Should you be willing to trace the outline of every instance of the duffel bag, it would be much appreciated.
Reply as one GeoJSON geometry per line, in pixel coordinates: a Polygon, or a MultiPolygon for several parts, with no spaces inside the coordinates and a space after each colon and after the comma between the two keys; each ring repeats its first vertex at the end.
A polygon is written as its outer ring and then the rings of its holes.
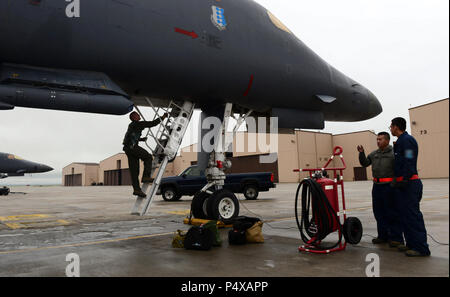
{"type": "Polygon", "coordinates": [[[205,250],[203,251],[209,250],[212,248],[214,240],[214,234],[210,230],[203,227],[193,226],[189,230],[185,237],[184,244],[185,249],[192,250],[205,250]]]}

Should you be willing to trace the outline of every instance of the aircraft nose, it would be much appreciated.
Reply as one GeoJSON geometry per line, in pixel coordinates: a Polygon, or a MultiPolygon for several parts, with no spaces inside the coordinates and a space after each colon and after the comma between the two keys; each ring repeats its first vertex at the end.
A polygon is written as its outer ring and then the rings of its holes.
{"type": "Polygon", "coordinates": [[[377,97],[369,90],[367,90],[368,94],[368,113],[371,118],[375,117],[377,116],[383,112],[383,108],[377,97]]]}
{"type": "Polygon", "coordinates": [[[40,165],[39,167],[39,171],[43,173],[44,172],[48,172],[54,170],[52,167],[45,165],[40,165]]]}
{"type": "Polygon", "coordinates": [[[371,119],[379,115],[383,110],[382,106],[376,96],[369,90],[361,85],[357,84],[353,84],[351,90],[351,108],[354,112],[355,120],[359,121],[363,121],[371,119]]]}
{"type": "MultiPolygon", "coordinates": [[[[345,121],[364,121],[375,117],[382,113],[383,109],[378,99],[368,88],[348,77],[334,68],[332,68],[331,76],[337,91],[335,97],[341,100],[336,100],[336,104],[341,101],[341,105],[345,107],[340,109],[340,113],[345,113],[345,121]]],[[[338,116],[342,119],[342,115],[338,116]]]]}

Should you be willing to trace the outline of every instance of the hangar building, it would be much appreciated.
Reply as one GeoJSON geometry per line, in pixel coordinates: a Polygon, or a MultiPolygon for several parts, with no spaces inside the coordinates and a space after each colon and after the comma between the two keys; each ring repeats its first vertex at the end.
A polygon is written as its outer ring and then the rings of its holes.
{"type": "Polygon", "coordinates": [[[62,180],[64,186],[89,186],[95,183],[96,184],[98,183],[99,169],[99,163],[79,163],[75,162],[70,164],[63,168],[62,172],[63,178],[63,182],[62,180]]]}
{"type": "MultiPolygon", "coordinates": [[[[235,148],[238,142],[234,141],[234,157],[230,160],[234,163],[232,169],[227,173],[258,172],[273,172],[275,182],[297,182],[307,174],[293,173],[293,169],[322,167],[331,156],[334,146],[341,145],[344,149],[344,155],[348,168],[345,180],[366,180],[371,178],[371,170],[363,169],[359,164],[356,146],[360,144],[365,145],[367,152],[376,148],[376,134],[371,131],[365,131],[339,135],[297,130],[292,130],[288,133],[278,134],[278,152],[272,162],[266,163],[261,163],[260,158],[268,157],[268,151],[262,152],[256,148],[249,149],[249,143],[253,143],[257,136],[246,133],[238,133],[237,137],[244,146],[244,150],[235,148]]],[[[93,183],[107,185],[131,185],[127,156],[123,153],[118,153],[96,164],[88,166],[81,163],[73,163],[63,168],[63,184],[67,186],[92,185],[93,183]],[[98,173],[94,175],[95,167],[98,173]]],[[[176,160],[168,165],[165,176],[178,175],[188,167],[197,163],[197,143],[182,149],[176,160]]],[[[141,161],[141,176],[143,169],[143,165],[141,161]]],[[[340,162],[334,165],[340,166],[340,162]]]]}
{"type": "MultiPolygon", "coordinates": [[[[278,145],[275,162],[261,163],[260,158],[267,157],[268,150],[262,151],[254,144],[258,142],[256,135],[243,132],[236,135],[233,144],[234,157],[232,158],[233,166],[229,173],[252,172],[274,172],[275,182],[297,182],[306,177],[306,173],[294,173],[293,169],[304,168],[320,168],[328,161],[335,146],[341,146],[344,150],[343,155],[348,168],[344,171],[344,180],[349,181],[372,180],[371,168],[362,168],[359,162],[356,148],[359,144],[364,146],[367,153],[377,149],[375,131],[364,131],[334,135],[332,134],[299,130],[284,130],[278,135],[278,145]]],[[[418,141],[420,153],[418,163],[419,175],[423,178],[449,178],[449,98],[410,109],[411,133],[418,141]]],[[[124,153],[118,153],[98,163],[72,163],[63,169],[63,184],[69,186],[90,185],[94,183],[108,185],[131,185],[127,158],[124,153]]],[[[197,163],[197,144],[182,148],[176,160],[168,165],[165,176],[178,175],[188,167],[197,163]]],[[[330,165],[341,166],[341,162],[336,159],[330,165]]],[[[266,135],[265,143],[269,143],[269,135],[266,135]]],[[[141,176],[143,169],[143,164],[141,164],[141,176]]]]}
{"type": "Polygon", "coordinates": [[[418,166],[419,176],[423,178],[449,178],[449,98],[438,101],[409,109],[411,125],[411,133],[417,141],[419,146],[419,151],[418,166]]]}

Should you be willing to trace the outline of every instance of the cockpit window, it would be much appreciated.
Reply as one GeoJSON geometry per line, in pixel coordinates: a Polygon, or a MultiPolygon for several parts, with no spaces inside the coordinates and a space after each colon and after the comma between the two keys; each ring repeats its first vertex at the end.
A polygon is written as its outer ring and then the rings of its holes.
{"type": "Polygon", "coordinates": [[[292,33],[280,20],[269,11],[267,11],[267,13],[270,19],[275,26],[281,30],[282,30],[288,33],[292,34],[292,33]]]}

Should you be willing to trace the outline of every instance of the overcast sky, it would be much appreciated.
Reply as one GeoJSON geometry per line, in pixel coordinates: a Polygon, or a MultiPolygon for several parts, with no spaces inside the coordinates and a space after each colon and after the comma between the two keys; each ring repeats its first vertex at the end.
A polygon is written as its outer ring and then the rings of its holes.
{"type": "MultiPolygon", "coordinates": [[[[344,73],[367,87],[378,97],[384,108],[384,113],[374,119],[358,123],[327,123],[325,132],[343,133],[370,129],[378,132],[387,130],[391,119],[397,116],[408,117],[408,108],[449,97],[449,0],[318,0],[314,1],[292,0],[257,0],[279,18],[300,39],[329,63],[344,73]]],[[[123,136],[129,123],[128,116],[121,117],[16,108],[14,111],[0,111],[0,151],[14,153],[26,159],[46,164],[55,168],[54,173],[41,175],[39,179],[51,179],[59,181],[62,167],[74,161],[87,162],[98,162],[121,151],[123,136]]],[[[182,145],[187,145],[196,142],[197,119],[191,125],[192,132],[187,137],[182,145]]],[[[28,183],[30,179],[26,176],[23,180],[10,179],[9,183],[28,183]]],[[[0,185],[7,183],[4,179],[0,185]]]]}

